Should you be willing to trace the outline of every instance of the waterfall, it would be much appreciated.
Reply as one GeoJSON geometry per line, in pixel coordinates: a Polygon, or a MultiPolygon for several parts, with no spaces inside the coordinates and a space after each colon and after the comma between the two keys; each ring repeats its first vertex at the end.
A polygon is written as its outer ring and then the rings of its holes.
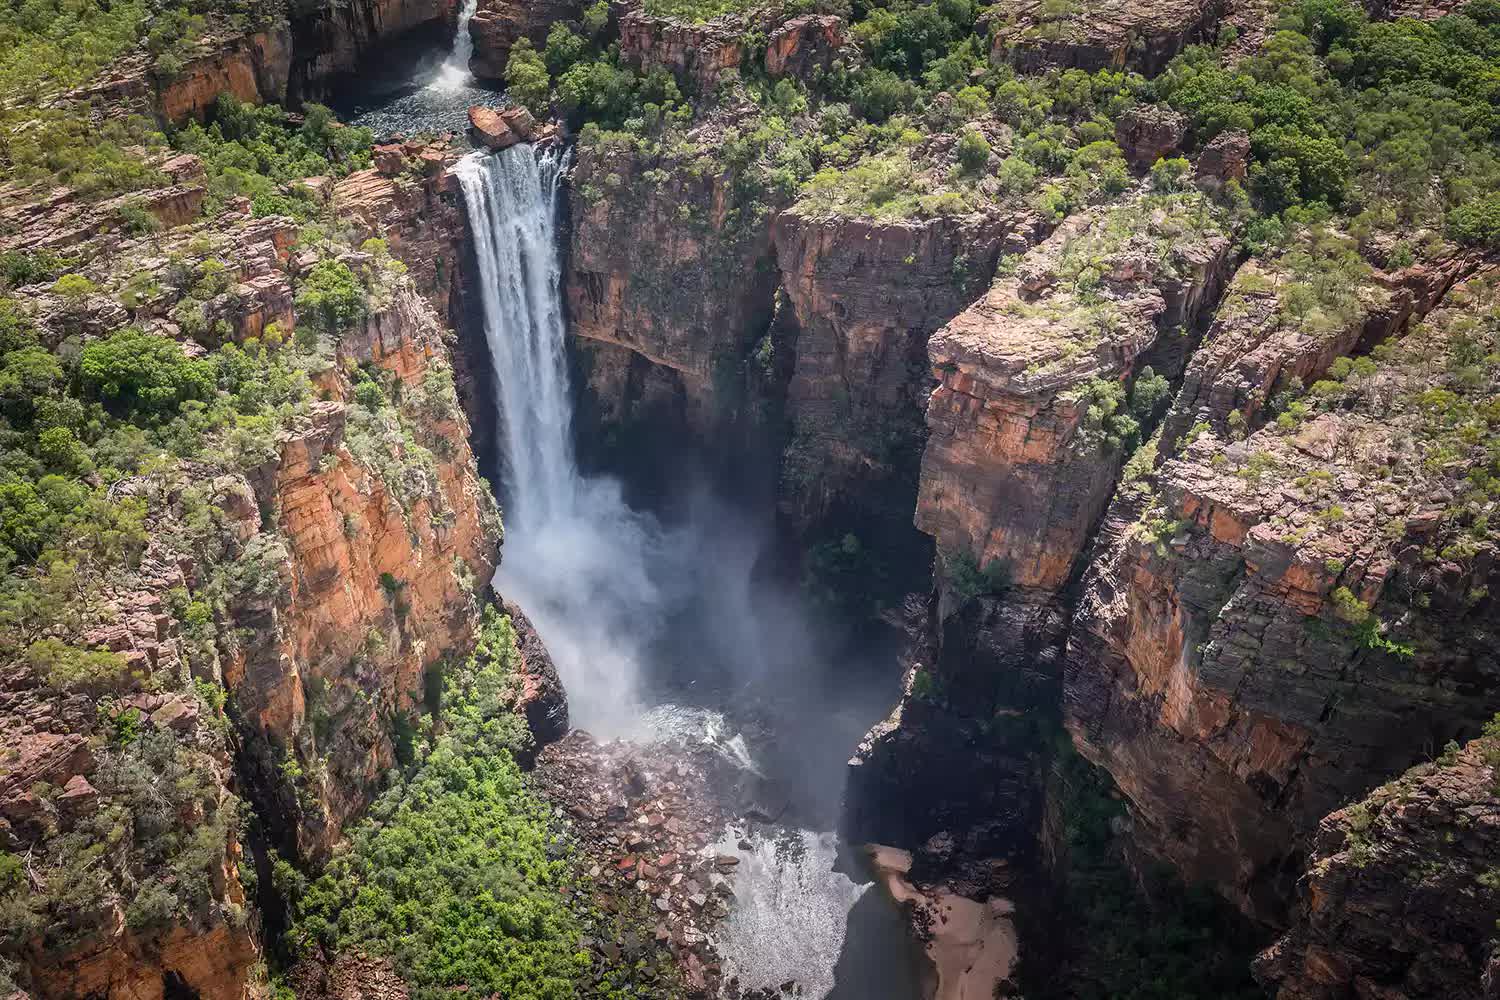
{"type": "MultiPolygon", "coordinates": [[[[533,621],[563,678],[573,723],[599,737],[705,744],[744,770],[764,778],[773,770],[819,802],[837,804],[847,751],[889,702],[882,695],[861,718],[852,691],[820,688],[821,659],[797,595],[756,586],[753,572],[769,531],[706,495],[672,529],[627,505],[615,480],[581,474],[572,443],[572,417],[556,220],[565,154],[518,145],[497,154],[472,153],[456,167],[475,245],[485,333],[495,376],[507,542],[495,588],[521,606],[533,621]],[[713,688],[717,676],[724,705],[754,679],[775,676],[774,687],[798,707],[787,745],[763,762],[721,712],[701,705],[654,704],[641,681],[659,679],[663,660],[690,667],[686,687],[713,688]],[[809,732],[827,739],[828,747],[809,756],[809,732]]],[[[788,977],[798,977],[810,999],[824,997],[834,988],[848,920],[865,889],[837,870],[837,840],[830,831],[778,826],[775,832],[727,831],[718,851],[742,856],[735,907],[719,942],[726,963],[747,986],[775,988],[788,977]]],[[[876,970],[900,949],[876,941],[864,965],[876,970]]]]}
{"type": "Polygon", "coordinates": [[[429,85],[433,89],[446,90],[457,90],[471,78],[468,65],[473,52],[472,37],[469,30],[470,23],[477,9],[478,0],[463,0],[452,50],[429,85]]]}
{"type": "Polygon", "coordinates": [[[643,717],[637,687],[645,651],[662,626],[665,606],[661,577],[669,574],[678,546],[652,517],[630,510],[614,480],[580,475],[571,437],[571,400],[565,349],[556,222],[558,190],[566,155],[555,150],[538,155],[526,144],[494,154],[475,153],[460,162],[457,171],[470,219],[479,267],[485,332],[497,379],[507,543],[495,587],[524,608],[542,635],[564,679],[574,723],[603,736],[624,735],[643,717]]]}

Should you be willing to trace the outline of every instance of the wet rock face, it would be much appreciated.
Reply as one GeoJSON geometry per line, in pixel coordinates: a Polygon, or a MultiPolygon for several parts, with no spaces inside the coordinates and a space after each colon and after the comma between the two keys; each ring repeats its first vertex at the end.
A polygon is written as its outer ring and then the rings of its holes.
{"type": "Polygon", "coordinates": [[[522,0],[482,0],[468,26],[474,43],[469,69],[477,77],[492,80],[502,80],[511,47],[522,37],[529,39],[539,52],[553,23],[564,22],[575,25],[580,21],[585,4],[582,0],[539,0],[533,3],[522,0]]]}
{"type": "Polygon", "coordinates": [[[1256,960],[1255,975],[1278,1000],[1330,1000],[1354,995],[1392,1000],[1429,996],[1473,1000],[1493,996],[1497,920],[1500,916],[1500,891],[1495,887],[1494,860],[1500,853],[1500,803],[1495,792],[1500,743],[1492,736],[1446,752],[1437,763],[1419,765],[1357,803],[1329,815],[1318,825],[1288,932],[1256,960]]]}
{"type": "Polygon", "coordinates": [[[1173,57],[1191,43],[1211,38],[1225,7],[1221,0],[1079,0],[1059,6],[1039,0],[1029,0],[991,15],[992,35],[991,58],[1029,72],[1051,67],[1075,67],[1091,71],[1108,68],[1125,68],[1150,76],[1160,72],[1173,57]]]}
{"type": "Polygon", "coordinates": [[[1482,636],[1496,569],[1491,541],[1478,541],[1471,562],[1443,557],[1456,532],[1445,471],[1420,460],[1432,428],[1411,400],[1442,378],[1448,325],[1471,298],[1403,337],[1390,364],[1376,367],[1348,408],[1262,429],[1236,445],[1206,433],[1159,470],[1141,517],[1101,549],[1089,574],[1069,641],[1064,700],[1066,722],[1082,754],[1108,770],[1129,801],[1138,844],[1171,862],[1187,880],[1211,884],[1249,915],[1272,924],[1283,920],[1299,852],[1323,815],[1451,740],[1473,734],[1492,713],[1499,678],[1482,636]]]}
{"type": "MultiPolygon", "coordinates": [[[[1057,656],[1064,621],[1045,603],[1028,604],[985,597],[942,610],[936,597],[911,625],[912,643],[905,655],[908,672],[903,698],[892,715],[869,732],[849,765],[844,834],[850,841],[888,844],[915,851],[940,835],[949,839],[946,853],[927,866],[932,879],[950,877],[965,860],[1000,857],[1021,866],[1032,860],[1042,816],[1047,720],[1054,726],[1061,682],[1057,656]]],[[[976,885],[976,896],[1002,888],[976,885]]]]}
{"type": "Polygon", "coordinates": [[[796,359],[787,391],[787,410],[794,431],[783,465],[782,509],[807,528],[841,506],[889,523],[894,532],[909,521],[923,431],[921,418],[928,388],[926,357],[928,336],[958,313],[990,279],[1002,252],[1021,250],[1035,239],[1041,225],[1030,216],[993,213],[910,221],[819,218],[792,209],[777,218],[773,232],[783,289],[795,329],[796,359]]]}
{"type": "MultiPolygon", "coordinates": [[[[568,707],[565,692],[556,667],[539,634],[519,606],[506,600],[502,605],[514,629],[520,660],[521,692],[517,700],[517,708],[524,716],[537,746],[541,747],[561,739],[568,733],[568,707]]],[[[523,761],[523,766],[529,765],[530,761],[523,761]]]]}
{"type": "Polygon", "coordinates": [[[291,92],[295,100],[312,100],[324,95],[336,79],[353,73],[383,45],[419,29],[446,26],[450,29],[456,24],[460,5],[458,0],[350,0],[317,5],[310,14],[294,17],[291,30],[295,41],[295,59],[292,69],[291,92]]]}

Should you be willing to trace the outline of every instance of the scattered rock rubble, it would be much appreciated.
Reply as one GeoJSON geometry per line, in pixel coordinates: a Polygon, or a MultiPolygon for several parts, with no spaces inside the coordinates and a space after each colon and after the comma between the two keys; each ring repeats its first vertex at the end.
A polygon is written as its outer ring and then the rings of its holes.
{"type": "Polygon", "coordinates": [[[643,915],[652,926],[654,942],[644,942],[628,931],[618,940],[585,940],[600,962],[617,964],[622,955],[637,958],[654,944],[671,954],[692,997],[718,996],[723,971],[709,932],[727,913],[737,857],[717,854],[712,848],[731,819],[713,790],[733,781],[729,765],[709,749],[670,744],[641,745],[619,741],[600,743],[585,731],[577,730],[540,752],[534,776],[541,794],[556,806],[583,858],[582,864],[599,910],[624,916],[643,915]]]}

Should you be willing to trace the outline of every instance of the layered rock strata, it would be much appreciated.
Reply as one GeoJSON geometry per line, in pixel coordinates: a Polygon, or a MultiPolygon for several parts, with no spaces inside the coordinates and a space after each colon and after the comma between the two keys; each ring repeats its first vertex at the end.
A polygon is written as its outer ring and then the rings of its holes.
{"type": "Polygon", "coordinates": [[[1290,931],[1259,957],[1254,972],[1277,1000],[1329,1000],[1349,996],[1375,996],[1396,1000],[1428,996],[1472,1000],[1492,996],[1496,983],[1496,928],[1500,910],[1495,861],[1500,852],[1500,810],[1496,766],[1500,761],[1500,739],[1489,735],[1460,749],[1454,743],[1434,762],[1420,765],[1321,821],[1314,836],[1306,873],[1301,877],[1290,931]]]}
{"type": "Polygon", "coordinates": [[[1475,734],[1494,709],[1498,675],[1486,645],[1496,571],[1496,543],[1484,520],[1474,521],[1455,486],[1482,457],[1460,430],[1471,402],[1493,392],[1493,370],[1458,377],[1452,359],[1469,338],[1467,314],[1489,315],[1493,294],[1487,281],[1454,293],[1439,313],[1342,376],[1319,385],[1283,418],[1235,444],[1205,432],[1155,474],[1136,523],[1101,548],[1086,583],[1068,646],[1065,719],[1083,755],[1107,769],[1130,803],[1137,844],[1172,863],[1187,881],[1211,884],[1246,913],[1268,923],[1282,922],[1301,848],[1324,815],[1451,740],[1475,734]]]}
{"type": "Polygon", "coordinates": [[[662,406],[681,414],[688,428],[700,434],[735,411],[745,360],[769,329],[777,281],[770,241],[769,210],[744,196],[731,172],[713,161],[708,145],[720,139],[721,127],[707,124],[690,134],[685,149],[649,157],[627,140],[600,139],[579,144],[570,180],[572,220],[568,260],[563,285],[574,336],[588,342],[585,377],[604,423],[620,424],[662,406]]]}
{"type": "Polygon", "coordinates": [[[1006,8],[991,16],[991,59],[1011,63],[1017,70],[1030,72],[1052,67],[1075,67],[1091,71],[1103,69],[1129,69],[1150,76],[1160,72],[1172,58],[1190,44],[1211,39],[1225,8],[1221,0],[1154,0],[1146,4],[1117,0],[1081,0],[1060,4],[1031,0],[1006,8]]]}
{"type": "MultiPolygon", "coordinates": [[[[1480,262],[1475,255],[1449,250],[1432,262],[1386,271],[1357,263],[1339,285],[1339,301],[1308,306],[1296,300],[1288,287],[1309,284],[1279,260],[1249,262],[1236,273],[1200,349],[1193,355],[1164,425],[1160,456],[1174,455],[1194,426],[1223,435],[1253,431],[1275,414],[1269,412],[1274,394],[1317,382],[1337,359],[1386,340],[1413,319],[1426,314],[1456,281],[1474,272],[1480,262]]],[[[1322,238],[1335,244],[1311,250],[1317,257],[1348,250],[1334,234],[1322,238]]]]}
{"type": "Polygon", "coordinates": [[[1030,213],[991,211],[964,216],[892,221],[820,216],[794,208],[777,217],[772,234],[795,339],[795,362],[785,398],[793,435],[782,466],[782,508],[806,528],[842,510],[856,522],[872,519],[884,523],[893,538],[910,519],[923,432],[922,416],[928,390],[927,338],[956,314],[988,283],[1002,254],[1024,251],[1045,229],[1030,213]]]}

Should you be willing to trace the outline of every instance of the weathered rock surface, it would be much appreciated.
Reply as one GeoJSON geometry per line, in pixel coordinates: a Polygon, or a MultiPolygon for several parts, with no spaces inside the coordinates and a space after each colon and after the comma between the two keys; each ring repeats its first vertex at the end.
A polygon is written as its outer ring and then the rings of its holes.
{"type": "Polygon", "coordinates": [[[539,634],[519,606],[506,600],[502,605],[513,626],[520,659],[519,671],[522,687],[517,700],[517,709],[525,718],[538,747],[558,741],[568,733],[568,707],[565,692],[556,667],[539,634]]]}
{"type": "Polygon", "coordinates": [[[1500,917],[1500,887],[1496,887],[1495,860],[1500,854],[1500,800],[1496,793],[1500,739],[1485,737],[1446,752],[1437,762],[1418,766],[1372,792],[1367,798],[1327,816],[1317,828],[1306,873],[1301,879],[1290,931],[1256,961],[1255,974],[1278,1000],[1330,1000],[1352,996],[1400,1000],[1423,997],[1477,1000],[1495,995],[1496,920],[1500,917]]]}
{"type": "Polygon", "coordinates": [[[1186,135],[1187,124],[1184,116],[1162,105],[1142,104],[1127,110],[1117,120],[1115,126],[1115,139],[1129,162],[1136,170],[1148,170],[1157,160],[1178,154],[1186,135]]]}
{"type": "Polygon", "coordinates": [[[991,15],[991,59],[1006,62],[1025,72],[1051,67],[1075,67],[1091,71],[1108,68],[1131,69],[1149,76],[1156,73],[1189,44],[1212,37],[1225,6],[1220,0],[1151,0],[1142,4],[1128,0],[1081,0],[1059,5],[1040,0],[1029,0],[991,15]]]}
{"type": "Polygon", "coordinates": [[[1228,270],[1231,240],[1210,218],[1192,225],[1200,200],[1192,193],[1163,200],[1143,195],[1104,211],[1076,215],[996,283],[985,296],[932,337],[928,350],[937,384],[927,408],[930,436],[923,457],[916,523],[945,553],[971,556],[981,568],[997,563],[1016,586],[1054,593],[1067,581],[1110,495],[1125,454],[1098,421],[1098,380],[1128,381],[1144,361],[1165,360],[1156,345],[1190,338],[1197,317],[1215,300],[1228,270]],[[1078,284],[1084,266],[1100,273],[1097,288],[1078,284]]]}
{"type": "Polygon", "coordinates": [[[482,0],[468,25],[473,43],[473,52],[469,66],[474,75],[483,79],[502,80],[511,47],[520,38],[528,38],[539,52],[553,23],[562,22],[577,26],[586,4],[583,0],[482,0]]]}
{"type": "Polygon", "coordinates": [[[832,15],[806,14],[791,19],[775,29],[769,36],[764,62],[766,73],[774,78],[789,76],[808,81],[817,73],[828,69],[848,43],[847,28],[843,19],[832,15]]]}
{"type": "Polygon", "coordinates": [[[292,33],[284,26],[252,34],[228,38],[207,44],[208,53],[187,63],[172,78],[156,80],[156,102],[159,115],[168,122],[180,125],[190,119],[203,119],[220,93],[227,93],[244,103],[257,104],[283,101],[287,95],[293,49],[292,33]]]}
{"type": "Polygon", "coordinates": [[[406,264],[412,281],[442,320],[455,329],[461,325],[461,299],[467,242],[467,214],[452,168],[462,154],[445,141],[426,146],[415,142],[378,147],[376,167],[349,174],[332,186],[332,198],[341,214],[357,227],[362,238],[377,237],[387,240],[391,254],[406,264]]]}
{"type": "Polygon", "coordinates": [[[224,668],[244,724],[262,735],[269,751],[300,759],[305,780],[285,802],[294,814],[299,857],[323,858],[344,823],[365,807],[395,755],[388,719],[410,711],[421,694],[423,673],[448,652],[467,648],[476,609],[475,582],[487,579],[495,566],[498,526],[467,443],[467,421],[453,396],[441,331],[426,304],[403,282],[386,309],[373,313],[339,347],[349,365],[371,364],[392,374],[416,443],[395,445],[378,425],[382,419],[348,403],[353,387],[343,378],[328,387],[333,398],[313,405],[306,427],[280,442],[280,459],[255,481],[258,504],[274,512],[277,533],[264,541],[266,570],[285,588],[246,597],[237,612],[257,635],[224,668]]]}
{"type": "Polygon", "coordinates": [[[1440,416],[1417,401],[1429,388],[1466,394],[1494,392],[1485,381],[1456,390],[1446,362],[1466,310],[1491,310],[1485,287],[1464,294],[1395,343],[1389,362],[1358,370],[1323,398],[1343,400],[1342,407],[1265,428],[1236,445],[1206,433],[1160,469],[1137,522],[1104,545],[1090,571],[1068,644],[1065,720],[1083,754],[1108,770],[1130,803],[1137,843],[1173,864],[1187,881],[1211,884],[1248,914],[1271,924],[1282,920],[1300,847],[1325,814],[1445,743],[1474,733],[1493,712],[1499,675],[1487,643],[1496,565],[1494,539],[1483,525],[1469,530],[1451,489],[1478,455],[1448,438],[1440,416]],[[1452,449],[1449,463],[1428,463],[1423,457],[1438,448],[1452,449]]]}
{"type": "Polygon", "coordinates": [[[688,137],[700,149],[656,159],[639,152],[630,144],[606,140],[579,144],[570,178],[571,232],[563,288],[575,337],[607,345],[604,350],[589,350],[588,385],[605,421],[617,423],[661,403],[683,413],[689,428],[700,433],[734,409],[731,390],[744,360],[770,324],[776,284],[768,220],[738,198],[730,172],[712,163],[705,146],[717,140],[717,126],[703,125],[688,137]]]}
{"type": "Polygon", "coordinates": [[[737,71],[745,57],[745,27],[735,19],[723,19],[702,23],[689,23],[669,18],[652,16],[640,8],[624,13],[619,20],[621,62],[645,72],[661,69],[670,72],[695,93],[707,93],[726,75],[737,71]]]}
{"type": "Polygon", "coordinates": [[[1266,421],[1272,395],[1295,385],[1310,385],[1325,374],[1336,359],[1382,341],[1428,311],[1454,283],[1474,271],[1480,260],[1471,254],[1452,252],[1437,260],[1392,272],[1372,270],[1361,278],[1348,278],[1350,303],[1336,310],[1316,308],[1298,318],[1283,301],[1284,288],[1298,279],[1277,261],[1251,261],[1236,273],[1199,350],[1193,355],[1163,428],[1160,455],[1164,458],[1176,453],[1189,431],[1197,425],[1227,437],[1232,419],[1239,434],[1254,430],[1266,421]]]}
{"type": "Polygon", "coordinates": [[[888,523],[893,536],[909,521],[923,436],[922,414],[928,389],[927,341],[931,334],[960,311],[990,281],[1001,253],[1022,251],[1040,236],[1042,224],[1027,212],[985,212],[967,216],[889,221],[816,216],[794,208],[776,218],[773,240],[796,339],[796,361],[787,390],[787,410],[794,434],[783,464],[781,506],[800,526],[811,526],[840,508],[888,523]]]}

